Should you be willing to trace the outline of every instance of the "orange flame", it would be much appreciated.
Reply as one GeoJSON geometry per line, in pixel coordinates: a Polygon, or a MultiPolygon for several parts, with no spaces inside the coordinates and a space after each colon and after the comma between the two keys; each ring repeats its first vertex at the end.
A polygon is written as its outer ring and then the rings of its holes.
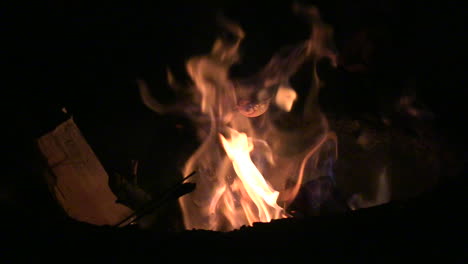
{"type": "MultiPolygon", "coordinates": [[[[222,26],[236,38],[234,40],[216,39],[210,54],[191,58],[185,66],[192,80],[195,94],[191,101],[200,108],[202,117],[195,117],[202,143],[195,153],[188,159],[183,170],[184,175],[196,170],[198,176],[194,180],[198,186],[195,191],[179,199],[186,229],[203,229],[227,231],[258,222],[268,222],[274,219],[287,217],[285,207],[293,201],[302,183],[318,177],[318,164],[323,146],[328,142],[332,143],[336,156],[336,137],[328,129],[327,121],[318,109],[317,96],[320,85],[315,67],[317,60],[327,56],[334,64],[335,60],[334,53],[329,49],[331,30],[326,24],[322,23],[316,9],[295,6],[295,10],[307,17],[313,28],[310,38],[295,46],[281,51],[273,57],[261,71],[248,79],[232,80],[229,75],[229,68],[239,60],[238,50],[245,33],[238,25],[225,19],[221,19],[222,26]],[[288,80],[307,61],[312,61],[314,66],[311,73],[312,81],[303,112],[298,115],[296,111],[291,111],[298,96],[288,80]]],[[[149,96],[148,88],[140,81],[140,90],[143,101],[147,106],[159,113],[166,113],[170,107],[163,106],[149,96]]],[[[168,77],[171,84],[177,83],[169,73],[168,77]]]]}

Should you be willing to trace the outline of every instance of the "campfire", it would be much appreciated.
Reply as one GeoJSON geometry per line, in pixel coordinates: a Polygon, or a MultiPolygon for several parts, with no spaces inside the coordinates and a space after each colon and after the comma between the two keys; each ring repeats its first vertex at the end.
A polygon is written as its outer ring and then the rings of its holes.
{"type": "MultiPolygon", "coordinates": [[[[386,153],[419,151],[437,153],[430,134],[423,135],[427,130],[417,128],[418,141],[406,135],[394,123],[399,119],[382,112],[376,117],[348,116],[326,111],[327,102],[318,101],[330,88],[319,70],[326,67],[341,74],[365,74],[372,66],[373,43],[367,43],[369,31],[360,31],[339,49],[348,54],[338,54],[333,30],[316,7],[294,4],[290,11],[309,28],[308,36],[294,43],[278,48],[260,69],[240,77],[232,73],[234,68],[244,63],[243,45],[257,32],[250,32],[228,16],[218,15],[216,21],[222,33],[211,44],[211,51],[205,54],[194,52],[185,62],[185,71],[190,80],[182,80],[170,66],[167,70],[167,82],[178,99],[173,103],[163,103],[154,91],[158,88],[147,78],[139,78],[136,82],[138,90],[133,89],[139,105],[154,116],[182,116],[190,121],[196,132],[197,149],[185,154],[177,184],[161,197],[141,187],[137,179],[141,170],[147,163],[132,159],[129,177],[117,174],[101,165],[72,119],[67,121],[39,140],[39,146],[49,165],[50,186],[58,201],[72,218],[97,225],[125,226],[138,223],[140,218],[155,211],[159,205],[177,199],[185,230],[198,229],[218,231],[231,231],[260,222],[267,223],[276,220],[321,215],[324,211],[345,212],[387,203],[391,198],[408,197],[411,192],[417,193],[426,190],[435,183],[440,168],[435,154],[419,159],[419,152],[400,162],[386,153]],[[427,182],[415,180],[408,190],[401,188],[390,189],[410,173],[426,175],[427,182]],[[417,156],[419,160],[409,165],[409,160],[417,156]],[[392,138],[396,138],[402,144],[392,144],[392,138]],[[418,167],[418,172],[402,169],[418,167]],[[296,82],[297,75],[301,75],[301,82],[296,82]],[[125,194],[119,191],[126,188],[125,194]]],[[[408,119],[411,127],[434,118],[434,114],[420,102],[417,94],[409,92],[394,100],[394,112],[408,119]]],[[[154,170],[154,177],[167,177],[154,170]]]]}
{"type": "Polygon", "coordinates": [[[231,1],[203,3],[164,2],[99,4],[51,2],[29,10],[9,5],[6,27],[8,73],[4,100],[10,103],[4,123],[7,159],[0,191],[5,242],[4,256],[32,260],[82,256],[86,262],[104,254],[104,261],[162,260],[187,261],[218,259],[236,261],[311,259],[343,260],[392,259],[399,262],[407,254],[422,259],[448,261],[463,253],[463,244],[458,242],[465,224],[460,214],[464,205],[467,130],[463,127],[465,111],[460,50],[462,9],[445,4],[386,1],[316,1],[317,7],[279,2],[264,3],[231,1]],[[20,254],[31,247],[33,254],[20,254]]]}
{"type": "MultiPolygon", "coordinates": [[[[191,180],[197,185],[196,189],[179,200],[186,228],[228,231],[258,222],[264,222],[292,216],[288,208],[294,200],[303,184],[326,175],[337,156],[337,141],[318,105],[317,98],[321,84],[315,68],[319,60],[328,59],[332,65],[336,65],[336,55],[333,51],[332,28],[321,20],[318,10],[313,7],[294,6],[294,11],[310,24],[311,30],[309,38],[293,46],[284,48],[276,53],[260,72],[243,79],[232,79],[229,74],[230,67],[240,60],[239,47],[248,35],[236,23],[220,17],[219,22],[228,37],[219,37],[214,43],[210,54],[191,57],[186,64],[186,69],[193,82],[188,88],[193,96],[179,105],[172,106],[162,105],[152,96],[144,81],[139,81],[141,96],[145,105],[161,115],[171,111],[186,111],[197,125],[198,135],[202,143],[185,164],[182,174],[187,175],[194,171],[198,174],[191,180]],[[305,63],[311,63],[309,90],[300,107],[295,106],[298,95],[289,80],[305,63]]],[[[169,72],[168,82],[177,89],[183,89],[169,72]]]]}

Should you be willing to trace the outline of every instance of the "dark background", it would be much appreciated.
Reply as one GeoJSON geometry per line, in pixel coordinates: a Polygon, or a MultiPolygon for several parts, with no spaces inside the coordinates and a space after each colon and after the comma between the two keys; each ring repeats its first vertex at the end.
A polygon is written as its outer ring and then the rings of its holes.
{"type": "MultiPolygon", "coordinates": [[[[171,177],[141,178],[142,186],[169,185],[171,179],[179,177],[177,168],[181,163],[180,156],[197,146],[193,139],[180,136],[193,134],[182,117],[156,115],[141,104],[135,80],[141,78],[146,79],[157,97],[166,102],[175,100],[166,84],[165,76],[168,65],[179,79],[186,80],[183,63],[191,56],[208,52],[218,30],[214,21],[216,13],[221,11],[228,17],[240,23],[247,35],[242,48],[242,64],[233,69],[233,76],[244,76],[257,70],[282,46],[295,43],[309,34],[307,24],[292,15],[289,1],[278,3],[251,3],[254,1],[234,1],[187,3],[177,1],[161,4],[157,1],[150,3],[117,3],[109,5],[76,1],[50,1],[46,3],[8,5],[2,11],[3,58],[6,68],[1,98],[5,116],[2,127],[7,133],[3,150],[7,157],[1,179],[2,205],[46,221],[55,213],[60,214],[54,201],[50,197],[37,165],[34,140],[50,130],[65,118],[60,109],[65,106],[109,173],[128,173],[131,160],[144,160],[146,170],[171,177]],[[185,124],[180,129],[175,124],[185,124]]],[[[435,115],[436,128],[442,139],[457,151],[459,157],[466,160],[466,131],[464,127],[466,108],[464,78],[465,49],[461,41],[464,28],[462,21],[463,10],[457,3],[429,1],[368,0],[352,1],[335,0],[331,1],[316,1],[324,20],[334,27],[337,50],[344,60],[334,73],[324,65],[324,81],[348,80],[323,91],[323,108],[337,113],[386,112],[409,86],[435,115]],[[374,50],[367,57],[351,50],[371,44],[374,50]],[[367,69],[362,72],[353,72],[345,67],[357,63],[367,64],[367,69]],[[366,32],[364,40],[353,41],[359,32],[366,32]]]]}

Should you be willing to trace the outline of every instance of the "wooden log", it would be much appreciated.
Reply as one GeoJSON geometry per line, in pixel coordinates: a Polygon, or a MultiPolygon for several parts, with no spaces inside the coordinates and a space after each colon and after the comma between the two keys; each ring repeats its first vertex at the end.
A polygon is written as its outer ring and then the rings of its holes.
{"type": "Polygon", "coordinates": [[[89,145],[72,118],[70,118],[58,126],[52,131],[39,138],[37,142],[39,149],[46,160],[54,180],[49,182],[51,189],[59,203],[70,217],[76,220],[98,225],[115,225],[124,218],[132,213],[132,210],[123,205],[116,203],[116,197],[112,192],[108,185],[108,175],[90,146],[89,145]]]}

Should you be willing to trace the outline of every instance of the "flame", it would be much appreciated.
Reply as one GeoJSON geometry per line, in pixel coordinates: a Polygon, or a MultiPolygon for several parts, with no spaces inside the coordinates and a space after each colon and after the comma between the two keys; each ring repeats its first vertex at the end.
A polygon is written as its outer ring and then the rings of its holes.
{"type": "Polygon", "coordinates": [[[297,93],[292,88],[288,87],[281,86],[278,90],[275,100],[276,104],[282,109],[287,112],[291,111],[293,104],[297,97],[297,93]]]}
{"type": "MultiPolygon", "coordinates": [[[[139,80],[140,94],[145,105],[162,115],[173,109],[189,112],[198,129],[198,134],[202,143],[187,161],[183,169],[184,176],[198,170],[196,178],[190,178],[197,186],[194,192],[181,197],[179,201],[183,215],[185,227],[189,229],[202,229],[228,231],[258,222],[268,222],[274,219],[289,217],[286,208],[294,199],[303,182],[319,177],[319,161],[325,154],[321,151],[328,141],[334,147],[336,159],[336,136],[329,130],[326,118],[322,115],[318,106],[317,97],[320,84],[316,70],[317,61],[327,56],[334,65],[336,57],[330,47],[331,39],[331,28],[322,22],[316,8],[306,8],[295,5],[294,10],[306,17],[313,28],[312,33],[308,39],[296,45],[279,51],[262,70],[248,78],[234,80],[229,75],[229,68],[240,60],[238,49],[246,35],[240,26],[224,18],[219,19],[221,26],[235,38],[219,38],[214,42],[211,53],[190,58],[186,64],[186,69],[193,82],[191,96],[183,106],[164,106],[151,97],[148,87],[139,80]],[[310,90],[306,96],[302,113],[293,113],[292,108],[299,95],[289,84],[289,80],[305,62],[312,62],[310,90]]],[[[173,75],[168,71],[168,82],[173,85],[177,83],[173,75]]]]}
{"type": "MultiPolygon", "coordinates": [[[[249,139],[245,133],[239,133],[238,131],[231,129],[230,132],[230,139],[228,140],[222,135],[220,133],[220,139],[229,158],[232,161],[234,169],[242,184],[249,198],[255,205],[258,211],[256,214],[250,211],[246,211],[247,217],[249,224],[253,224],[252,219],[258,220],[262,222],[267,222],[285,215],[283,212],[283,208],[279,207],[276,203],[279,193],[272,188],[266,181],[259,170],[252,161],[249,154],[254,148],[251,137],[249,139]]],[[[248,199],[244,199],[242,202],[248,201],[248,199]]]]}

